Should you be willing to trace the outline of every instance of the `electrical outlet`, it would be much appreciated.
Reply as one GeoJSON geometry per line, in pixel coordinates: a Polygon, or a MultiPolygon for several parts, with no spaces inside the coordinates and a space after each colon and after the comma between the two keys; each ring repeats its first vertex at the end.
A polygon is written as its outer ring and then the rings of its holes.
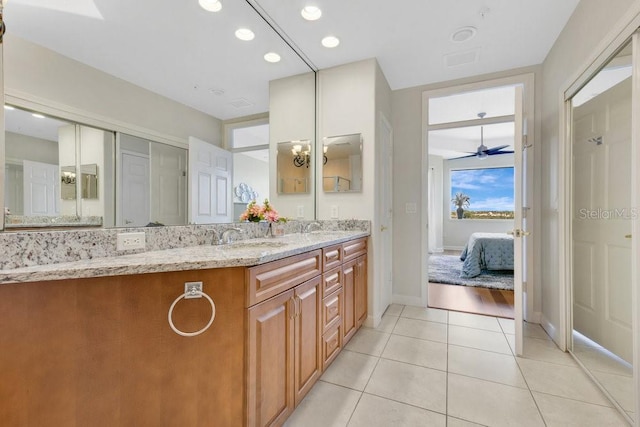
{"type": "Polygon", "coordinates": [[[128,250],[141,249],[145,249],[146,241],[144,232],[138,232],[134,233],[121,233],[117,234],[117,250],[121,251],[128,250]]]}
{"type": "Polygon", "coordinates": [[[331,219],[338,219],[339,217],[339,207],[336,205],[332,205],[330,215],[331,219]]]}
{"type": "Polygon", "coordinates": [[[201,298],[203,296],[197,293],[198,292],[202,293],[203,287],[203,282],[199,281],[201,282],[185,282],[185,299],[197,298],[201,298]]]}
{"type": "Polygon", "coordinates": [[[298,205],[297,208],[297,218],[300,219],[304,219],[304,205],[298,205]]]}

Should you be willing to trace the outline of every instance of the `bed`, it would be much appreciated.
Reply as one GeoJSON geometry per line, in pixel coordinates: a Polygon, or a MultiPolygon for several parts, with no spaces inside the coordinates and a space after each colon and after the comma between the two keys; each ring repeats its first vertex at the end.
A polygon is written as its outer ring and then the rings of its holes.
{"type": "Polygon", "coordinates": [[[467,243],[460,256],[460,260],[464,261],[461,273],[461,277],[468,278],[476,277],[482,273],[482,270],[513,270],[514,263],[513,236],[502,233],[472,233],[467,243]]]}

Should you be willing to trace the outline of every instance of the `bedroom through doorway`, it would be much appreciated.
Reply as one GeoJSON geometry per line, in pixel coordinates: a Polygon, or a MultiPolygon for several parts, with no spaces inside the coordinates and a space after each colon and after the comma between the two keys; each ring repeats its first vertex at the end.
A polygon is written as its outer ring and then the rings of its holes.
{"type": "Polygon", "coordinates": [[[514,245],[516,183],[514,150],[516,145],[516,85],[510,84],[428,98],[428,123],[427,127],[428,167],[428,274],[427,299],[429,307],[510,318],[514,319],[514,262],[515,258],[514,245]]]}

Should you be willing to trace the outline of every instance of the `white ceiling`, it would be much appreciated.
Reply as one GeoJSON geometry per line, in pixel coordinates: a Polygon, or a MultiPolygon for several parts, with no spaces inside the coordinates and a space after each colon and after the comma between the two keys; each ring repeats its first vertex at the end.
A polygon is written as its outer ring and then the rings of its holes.
{"type": "MultiPolygon", "coordinates": [[[[197,0],[168,1],[164,0],[10,0],[4,14],[8,29],[7,44],[16,35],[221,119],[228,119],[268,111],[268,81],[310,70],[244,0],[223,0],[223,10],[218,13],[209,13],[199,7],[197,0]],[[257,37],[249,43],[234,38],[234,31],[241,26],[250,27],[257,37]],[[281,63],[271,64],[264,61],[263,54],[273,50],[283,57],[281,63]],[[249,105],[239,108],[232,105],[238,102],[249,105]]],[[[251,0],[261,6],[317,68],[321,69],[376,56],[392,90],[541,63],[579,0],[405,0],[401,2],[369,0],[251,0]],[[312,3],[323,9],[322,19],[312,22],[304,21],[300,15],[301,6],[312,3]],[[458,44],[449,37],[457,28],[473,25],[477,30],[475,38],[458,44]],[[341,43],[336,49],[326,49],[320,45],[320,38],[330,34],[340,37],[341,43]],[[460,59],[457,54],[478,60],[467,64],[448,66],[446,61],[460,59]]]]}

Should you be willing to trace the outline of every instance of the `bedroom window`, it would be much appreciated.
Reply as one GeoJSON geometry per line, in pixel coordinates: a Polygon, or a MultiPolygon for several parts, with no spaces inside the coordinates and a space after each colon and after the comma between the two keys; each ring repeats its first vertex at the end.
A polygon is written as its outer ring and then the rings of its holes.
{"type": "Polygon", "coordinates": [[[462,197],[462,202],[466,201],[469,203],[460,203],[463,209],[462,216],[465,219],[514,219],[514,167],[499,167],[497,168],[484,168],[451,170],[450,174],[451,204],[450,219],[459,218],[458,207],[454,201],[461,199],[460,194],[469,198],[462,197]]]}

